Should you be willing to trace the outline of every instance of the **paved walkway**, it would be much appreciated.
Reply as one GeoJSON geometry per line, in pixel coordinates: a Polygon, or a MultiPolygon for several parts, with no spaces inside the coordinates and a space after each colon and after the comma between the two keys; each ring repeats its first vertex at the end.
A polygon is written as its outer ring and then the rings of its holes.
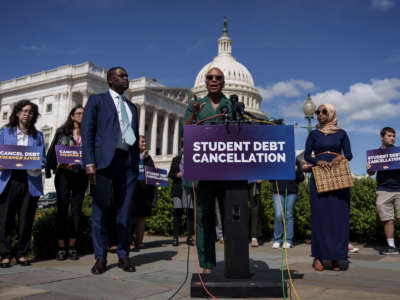
{"type": "MultiPolygon", "coordinates": [[[[109,255],[109,270],[103,274],[95,276],[89,272],[94,258],[90,255],[82,257],[79,261],[61,261],[52,260],[36,262],[30,267],[23,267],[16,265],[8,269],[0,269],[0,300],[15,299],[43,300],[52,299],[111,299],[116,300],[134,299],[165,300],[169,298],[184,279],[186,270],[187,247],[184,243],[178,247],[173,247],[168,238],[156,236],[145,236],[146,248],[132,254],[137,267],[137,273],[125,273],[116,266],[117,258],[115,254],[109,255]]],[[[290,268],[298,273],[304,274],[303,278],[294,280],[295,287],[301,299],[365,299],[374,299],[387,300],[400,298],[400,256],[385,256],[379,255],[376,249],[360,247],[360,253],[351,255],[351,262],[350,269],[346,272],[325,271],[320,273],[314,271],[311,267],[310,245],[302,244],[288,250],[290,268]]],[[[271,249],[271,243],[267,243],[260,247],[250,249],[251,265],[251,271],[266,269],[280,269],[280,250],[271,249]]],[[[174,299],[190,299],[190,283],[191,273],[196,272],[196,261],[194,257],[193,247],[191,247],[189,264],[190,274],[186,284],[174,299]]],[[[223,272],[223,245],[217,244],[217,272],[223,272]]],[[[292,300],[296,298],[292,292],[292,300]]]]}

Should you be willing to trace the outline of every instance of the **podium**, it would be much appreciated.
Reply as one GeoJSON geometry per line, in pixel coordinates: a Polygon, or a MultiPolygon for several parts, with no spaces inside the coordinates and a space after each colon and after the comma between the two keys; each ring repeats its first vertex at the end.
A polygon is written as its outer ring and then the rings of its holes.
{"type": "MultiPolygon", "coordinates": [[[[295,180],[294,126],[290,125],[268,126],[256,126],[232,122],[221,125],[210,125],[206,126],[184,125],[184,149],[185,179],[192,180],[222,180],[226,183],[224,203],[224,270],[223,274],[216,272],[209,274],[200,274],[205,286],[215,297],[245,298],[250,297],[283,297],[283,293],[287,291],[287,284],[285,279],[282,283],[281,271],[268,269],[251,273],[249,261],[248,200],[248,179],[260,179],[295,180]]],[[[209,297],[204,289],[198,274],[193,274],[191,282],[191,297],[209,297]]]]}
{"type": "MultiPolygon", "coordinates": [[[[250,274],[249,255],[248,226],[249,219],[248,214],[248,181],[228,181],[226,184],[226,189],[224,201],[224,274],[201,274],[202,279],[207,289],[216,297],[229,297],[236,298],[240,297],[244,298],[249,297],[283,297],[283,289],[287,292],[287,285],[285,280],[283,288],[279,272],[272,272],[268,271],[250,274]]],[[[208,296],[202,285],[198,274],[193,274],[191,282],[191,297],[206,298],[208,296]]]]}

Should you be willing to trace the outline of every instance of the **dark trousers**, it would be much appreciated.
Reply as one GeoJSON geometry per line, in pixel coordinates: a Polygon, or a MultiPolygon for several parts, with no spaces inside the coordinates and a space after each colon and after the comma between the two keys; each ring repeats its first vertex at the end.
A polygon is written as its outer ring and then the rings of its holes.
{"type": "MultiPolygon", "coordinates": [[[[223,201],[226,187],[226,183],[222,181],[200,181],[197,190],[198,199],[196,199],[196,241],[199,263],[201,268],[213,269],[216,265],[215,243],[216,239],[215,220],[215,199],[221,202],[219,202],[221,214],[223,214],[224,206],[223,201]]],[[[225,216],[221,216],[223,220],[225,216]]]]}
{"type": "MultiPolygon", "coordinates": [[[[117,244],[117,234],[116,217],[117,219],[116,213],[116,209],[114,197],[113,195],[110,200],[110,204],[108,214],[107,224],[108,240],[108,245],[109,247],[118,245],[117,244]]],[[[133,219],[134,218],[130,217],[130,222],[131,234],[133,231],[133,219]]],[[[133,207],[133,205],[132,204],[131,211],[133,207]]]]}
{"type": "Polygon", "coordinates": [[[188,238],[191,238],[193,234],[194,228],[194,216],[193,209],[175,208],[174,209],[174,238],[178,238],[182,219],[183,212],[187,210],[187,216],[186,220],[187,226],[187,232],[188,238]]]}
{"type": "Polygon", "coordinates": [[[93,198],[92,209],[92,235],[95,259],[106,259],[108,248],[108,236],[107,232],[108,214],[110,210],[110,203],[112,192],[114,195],[116,218],[116,233],[117,253],[119,258],[128,257],[131,240],[130,235],[130,224],[129,220],[133,196],[138,174],[132,167],[128,165],[130,160],[128,152],[116,150],[112,161],[108,167],[97,171],[96,176],[96,185],[91,185],[91,193],[93,198]]]}
{"type": "Polygon", "coordinates": [[[251,213],[251,237],[254,238],[261,238],[262,236],[262,232],[260,216],[261,203],[260,205],[261,197],[261,184],[255,183],[250,183],[249,186],[248,195],[250,203],[251,213]]]}
{"type": "Polygon", "coordinates": [[[11,247],[12,238],[15,228],[18,236],[18,242],[16,246],[15,253],[16,258],[24,257],[28,251],[30,242],[34,217],[39,197],[32,197],[29,193],[28,188],[27,175],[26,171],[18,170],[14,170],[8,183],[2,194],[0,196],[0,255],[4,258],[12,258],[13,255],[11,247]],[[18,218],[17,227],[15,223],[16,214],[18,218]]]}
{"type": "Polygon", "coordinates": [[[77,238],[79,231],[79,226],[81,217],[83,201],[88,184],[88,179],[84,171],[75,172],[59,168],[56,173],[55,180],[55,186],[57,194],[57,207],[56,224],[57,236],[59,240],[64,240],[67,238],[77,238]],[[68,221],[68,213],[70,203],[71,205],[72,224],[69,236],[67,235],[68,221]]]}

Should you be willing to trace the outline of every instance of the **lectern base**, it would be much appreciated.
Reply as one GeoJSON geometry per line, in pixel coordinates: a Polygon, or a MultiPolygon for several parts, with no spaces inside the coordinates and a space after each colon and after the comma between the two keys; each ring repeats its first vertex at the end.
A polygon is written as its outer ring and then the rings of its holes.
{"type": "MultiPolygon", "coordinates": [[[[235,279],[227,278],[222,274],[202,274],[201,277],[206,287],[211,294],[217,297],[234,298],[263,298],[270,297],[283,298],[283,293],[282,282],[276,272],[267,272],[263,273],[253,274],[248,279],[235,279]]],[[[197,274],[193,274],[191,282],[191,297],[201,298],[205,298],[209,297],[203,288],[200,280],[197,274]]],[[[285,293],[287,296],[287,284],[285,279],[284,286],[285,293]]]]}

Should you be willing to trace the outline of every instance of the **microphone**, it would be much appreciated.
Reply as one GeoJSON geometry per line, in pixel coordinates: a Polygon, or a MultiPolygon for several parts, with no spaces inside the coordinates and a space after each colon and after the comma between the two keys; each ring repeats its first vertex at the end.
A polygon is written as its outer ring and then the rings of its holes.
{"type": "Polygon", "coordinates": [[[225,106],[223,106],[219,109],[221,114],[223,114],[227,116],[228,114],[228,107],[224,105],[225,106]]]}
{"type": "Polygon", "coordinates": [[[220,109],[220,113],[224,115],[222,117],[225,122],[227,122],[228,118],[229,118],[228,113],[228,107],[224,105],[224,107],[223,105],[220,109]]]}
{"type": "Polygon", "coordinates": [[[241,120],[243,119],[244,109],[244,104],[239,102],[238,97],[238,96],[234,94],[230,96],[231,105],[232,109],[233,120],[241,120]]]}

